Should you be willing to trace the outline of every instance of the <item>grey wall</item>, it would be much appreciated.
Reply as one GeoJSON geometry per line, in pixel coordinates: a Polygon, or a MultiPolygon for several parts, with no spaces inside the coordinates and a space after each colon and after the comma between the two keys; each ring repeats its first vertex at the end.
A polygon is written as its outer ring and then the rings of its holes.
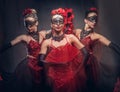
{"type": "MultiPolygon", "coordinates": [[[[112,41],[120,45],[120,22],[119,24],[120,18],[120,10],[119,12],[120,6],[120,1],[118,0],[98,0],[99,14],[99,21],[100,33],[102,34],[108,38],[112,41]]],[[[117,78],[115,77],[118,76],[119,72],[120,62],[119,63],[120,59],[120,56],[111,50],[107,48],[108,49],[104,48],[103,49],[102,57],[105,57],[103,58],[102,58],[101,62],[102,66],[101,71],[102,69],[101,74],[101,87],[102,91],[101,92],[104,90],[106,91],[104,92],[113,92],[113,88],[115,84],[117,78]]]]}

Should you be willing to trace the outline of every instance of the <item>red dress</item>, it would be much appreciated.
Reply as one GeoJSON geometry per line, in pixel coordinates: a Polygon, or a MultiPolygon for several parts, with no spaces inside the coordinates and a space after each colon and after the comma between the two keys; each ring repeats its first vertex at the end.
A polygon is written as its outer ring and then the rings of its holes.
{"type": "Polygon", "coordinates": [[[95,51],[94,46],[96,45],[96,41],[98,40],[92,40],[89,35],[88,37],[86,37],[80,40],[85,46],[89,52],[90,54],[90,56],[87,63],[86,68],[87,78],[89,83],[87,84],[89,85],[93,85],[93,87],[95,87],[98,81],[99,75],[99,63],[93,53],[94,49],[95,51]]]}
{"type": "Polygon", "coordinates": [[[41,73],[43,69],[37,65],[39,52],[40,52],[40,47],[41,45],[36,41],[32,40],[28,43],[30,44],[27,44],[28,48],[27,46],[28,50],[28,54],[27,58],[26,58],[22,61],[20,62],[16,68],[15,74],[16,78],[15,83],[15,88],[16,92],[32,92],[30,91],[36,92],[37,89],[37,92],[41,90],[42,90],[42,84],[43,86],[42,81],[42,75],[41,73]]]}
{"type": "Polygon", "coordinates": [[[29,54],[28,59],[28,65],[30,68],[31,72],[33,76],[33,81],[36,83],[40,83],[41,81],[41,77],[40,79],[41,76],[40,71],[41,73],[42,67],[38,66],[37,62],[38,64],[38,56],[40,51],[40,47],[41,45],[36,41],[31,40],[28,45],[28,56],[29,54]]]}
{"type": "Polygon", "coordinates": [[[62,46],[56,47],[52,45],[52,39],[51,41],[51,45],[50,45],[48,53],[46,59],[45,59],[48,64],[47,66],[46,64],[47,70],[48,68],[47,73],[47,77],[50,84],[51,84],[53,88],[53,92],[76,92],[81,89],[83,89],[84,85],[85,85],[86,77],[84,70],[84,69],[79,71],[80,74],[79,74],[75,72],[79,70],[77,70],[79,65],[81,64],[82,60],[82,55],[78,49],[72,45],[71,45],[67,39],[66,37],[67,44],[66,42],[66,45],[62,46]],[[79,80],[83,80],[81,82],[77,81],[79,80]]]}

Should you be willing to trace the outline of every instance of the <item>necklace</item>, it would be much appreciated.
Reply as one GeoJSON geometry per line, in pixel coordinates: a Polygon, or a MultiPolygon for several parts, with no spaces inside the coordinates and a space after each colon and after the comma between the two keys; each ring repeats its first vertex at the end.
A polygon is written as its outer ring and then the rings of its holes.
{"type": "Polygon", "coordinates": [[[39,41],[39,37],[38,32],[33,32],[31,33],[27,33],[32,37],[34,38],[32,39],[36,39],[34,40],[39,41]]]}
{"type": "Polygon", "coordinates": [[[52,36],[52,39],[59,42],[64,38],[64,34],[63,34],[59,36],[52,36]]]}
{"type": "Polygon", "coordinates": [[[94,31],[92,30],[88,31],[84,30],[83,29],[80,35],[81,40],[82,39],[94,31]]]}
{"type": "Polygon", "coordinates": [[[49,38],[53,37],[52,34],[52,30],[50,33],[46,34],[45,39],[49,39],[49,38]]]}

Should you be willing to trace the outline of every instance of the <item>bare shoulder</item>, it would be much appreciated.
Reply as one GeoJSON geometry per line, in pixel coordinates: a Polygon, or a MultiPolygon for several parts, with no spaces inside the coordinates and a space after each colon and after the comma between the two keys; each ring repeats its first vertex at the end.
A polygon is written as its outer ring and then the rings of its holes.
{"type": "Polygon", "coordinates": [[[23,34],[16,37],[16,38],[12,40],[12,42],[15,46],[15,44],[21,42],[22,41],[27,42],[28,36],[29,35],[23,34]]]}
{"type": "Polygon", "coordinates": [[[46,33],[47,34],[51,33],[51,30],[47,30],[46,33]]]}
{"type": "Polygon", "coordinates": [[[80,33],[82,30],[83,29],[75,29],[75,33],[80,33]]]}
{"type": "Polygon", "coordinates": [[[93,34],[98,37],[103,36],[101,34],[94,32],[93,34]]]}
{"type": "Polygon", "coordinates": [[[66,34],[65,36],[70,38],[74,36],[73,34],[66,34]]]}
{"type": "Polygon", "coordinates": [[[15,38],[22,39],[23,39],[23,40],[28,38],[28,35],[24,34],[18,36],[15,38]]]}
{"type": "Polygon", "coordinates": [[[27,37],[29,36],[25,34],[23,34],[19,36],[23,37],[27,37]]]}
{"type": "Polygon", "coordinates": [[[40,35],[44,38],[46,34],[46,30],[41,30],[40,32],[39,30],[39,35],[40,35]]]}
{"type": "Polygon", "coordinates": [[[66,37],[70,39],[76,38],[76,36],[72,34],[66,34],[66,37]]]}
{"type": "Polygon", "coordinates": [[[25,34],[24,34],[20,36],[20,39],[23,41],[27,42],[30,38],[31,37],[25,34]]]}
{"type": "Polygon", "coordinates": [[[49,39],[44,40],[42,44],[45,46],[46,46],[50,45],[51,41],[51,38],[49,39]]]}
{"type": "Polygon", "coordinates": [[[101,38],[102,35],[98,33],[94,32],[93,33],[92,35],[91,35],[93,39],[97,39],[101,38]]]}
{"type": "Polygon", "coordinates": [[[39,34],[46,34],[46,30],[41,30],[40,29],[39,34]]]}
{"type": "Polygon", "coordinates": [[[83,30],[79,28],[78,28],[74,30],[76,30],[76,32],[79,32],[83,30]]]}
{"type": "Polygon", "coordinates": [[[75,29],[75,33],[74,33],[76,37],[77,35],[78,39],[80,36],[80,32],[81,34],[82,29],[75,29]]]}

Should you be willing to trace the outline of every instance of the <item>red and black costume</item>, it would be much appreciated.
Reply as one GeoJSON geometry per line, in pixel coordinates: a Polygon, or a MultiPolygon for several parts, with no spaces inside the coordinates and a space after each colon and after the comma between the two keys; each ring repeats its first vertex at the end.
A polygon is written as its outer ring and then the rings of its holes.
{"type": "Polygon", "coordinates": [[[85,68],[80,68],[82,69],[78,70],[83,60],[83,56],[81,52],[75,47],[71,44],[70,44],[68,39],[67,38],[66,36],[65,38],[67,42],[64,46],[57,47],[53,46],[52,41],[54,40],[51,40],[51,45],[49,47],[48,53],[45,59],[46,63],[47,63],[45,67],[47,67],[48,71],[47,69],[47,77],[49,81],[53,88],[53,92],[77,92],[78,90],[80,91],[84,90],[86,83],[86,75],[84,69],[85,68]]]}

